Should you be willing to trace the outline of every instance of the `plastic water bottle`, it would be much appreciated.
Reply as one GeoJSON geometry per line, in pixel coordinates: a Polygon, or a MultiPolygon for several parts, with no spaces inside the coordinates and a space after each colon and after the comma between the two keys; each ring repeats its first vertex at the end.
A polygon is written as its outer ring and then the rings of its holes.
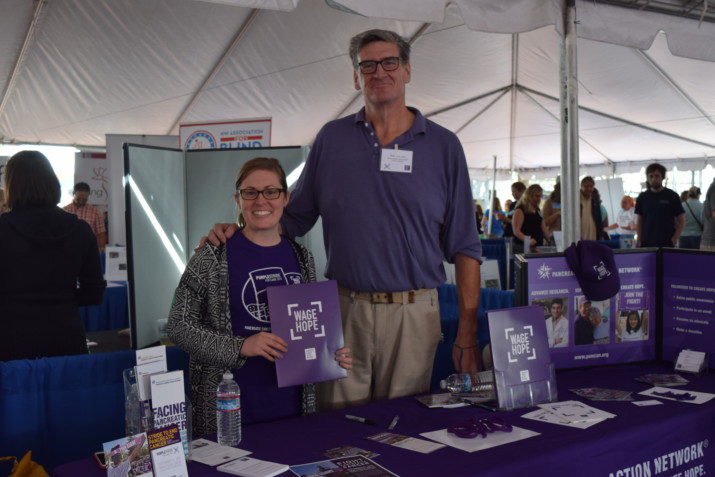
{"type": "Polygon", "coordinates": [[[240,389],[237,383],[233,379],[232,373],[227,371],[223,375],[223,380],[219,385],[217,389],[216,399],[217,415],[217,440],[220,445],[229,446],[237,446],[241,440],[241,420],[240,397],[240,389]]]}
{"type": "Polygon", "coordinates": [[[453,393],[475,393],[493,391],[494,387],[494,376],[492,370],[471,374],[452,374],[445,379],[440,381],[440,385],[441,389],[446,389],[453,393]]]}

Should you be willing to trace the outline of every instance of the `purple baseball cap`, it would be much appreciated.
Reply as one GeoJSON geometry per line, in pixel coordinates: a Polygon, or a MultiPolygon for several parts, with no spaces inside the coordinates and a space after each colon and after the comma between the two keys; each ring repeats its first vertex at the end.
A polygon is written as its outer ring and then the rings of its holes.
{"type": "Polygon", "coordinates": [[[568,265],[575,275],[584,294],[589,300],[596,301],[606,300],[616,295],[620,289],[620,279],[613,252],[611,248],[595,241],[586,241],[582,240],[570,246],[564,252],[568,265]]]}

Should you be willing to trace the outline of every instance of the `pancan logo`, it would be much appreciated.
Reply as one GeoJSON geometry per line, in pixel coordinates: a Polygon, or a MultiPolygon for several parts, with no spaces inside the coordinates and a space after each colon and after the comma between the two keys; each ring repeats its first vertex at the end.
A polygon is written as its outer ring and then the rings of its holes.
{"type": "Polygon", "coordinates": [[[538,277],[541,279],[549,279],[551,275],[551,272],[552,268],[546,264],[544,263],[537,269],[538,277]]]}
{"type": "Polygon", "coordinates": [[[598,275],[598,280],[601,280],[610,276],[611,276],[611,272],[606,268],[604,263],[601,260],[598,265],[593,266],[594,272],[595,270],[598,275]]]}

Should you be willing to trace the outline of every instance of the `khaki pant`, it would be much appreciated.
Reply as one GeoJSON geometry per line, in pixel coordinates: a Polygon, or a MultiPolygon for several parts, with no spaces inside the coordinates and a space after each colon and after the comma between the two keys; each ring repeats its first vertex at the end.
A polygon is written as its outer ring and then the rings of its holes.
{"type": "Polygon", "coordinates": [[[351,405],[357,405],[380,399],[400,397],[428,391],[436,348],[441,338],[441,330],[437,292],[433,289],[416,295],[413,303],[372,303],[366,299],[352,297],[341,291],[339,298],[345,345],[350,348],[353,362],[347,378],[321,383],[318,388],[318,397],[321,410],[339,409],[351,405]]]}
{"type": "Polygon", "coordinates": [[[700,249],[700,250],[711,251],[715,251],[715,245],[711,246],[701,244],[700,249]]]}

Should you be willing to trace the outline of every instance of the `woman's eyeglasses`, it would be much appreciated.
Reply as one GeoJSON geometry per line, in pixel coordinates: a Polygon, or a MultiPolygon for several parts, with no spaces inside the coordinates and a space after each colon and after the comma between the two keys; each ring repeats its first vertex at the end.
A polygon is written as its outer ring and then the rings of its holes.
{"type": "Polygon", "coordinates": [[[240,197],[245,200],[256,200],[261,193],[266,200],[273,200],[278,199],[285,189],[279,188],[271,188],[260,190],[250,188],[248,189],[242,189],[238,190],[240,197]]]}

